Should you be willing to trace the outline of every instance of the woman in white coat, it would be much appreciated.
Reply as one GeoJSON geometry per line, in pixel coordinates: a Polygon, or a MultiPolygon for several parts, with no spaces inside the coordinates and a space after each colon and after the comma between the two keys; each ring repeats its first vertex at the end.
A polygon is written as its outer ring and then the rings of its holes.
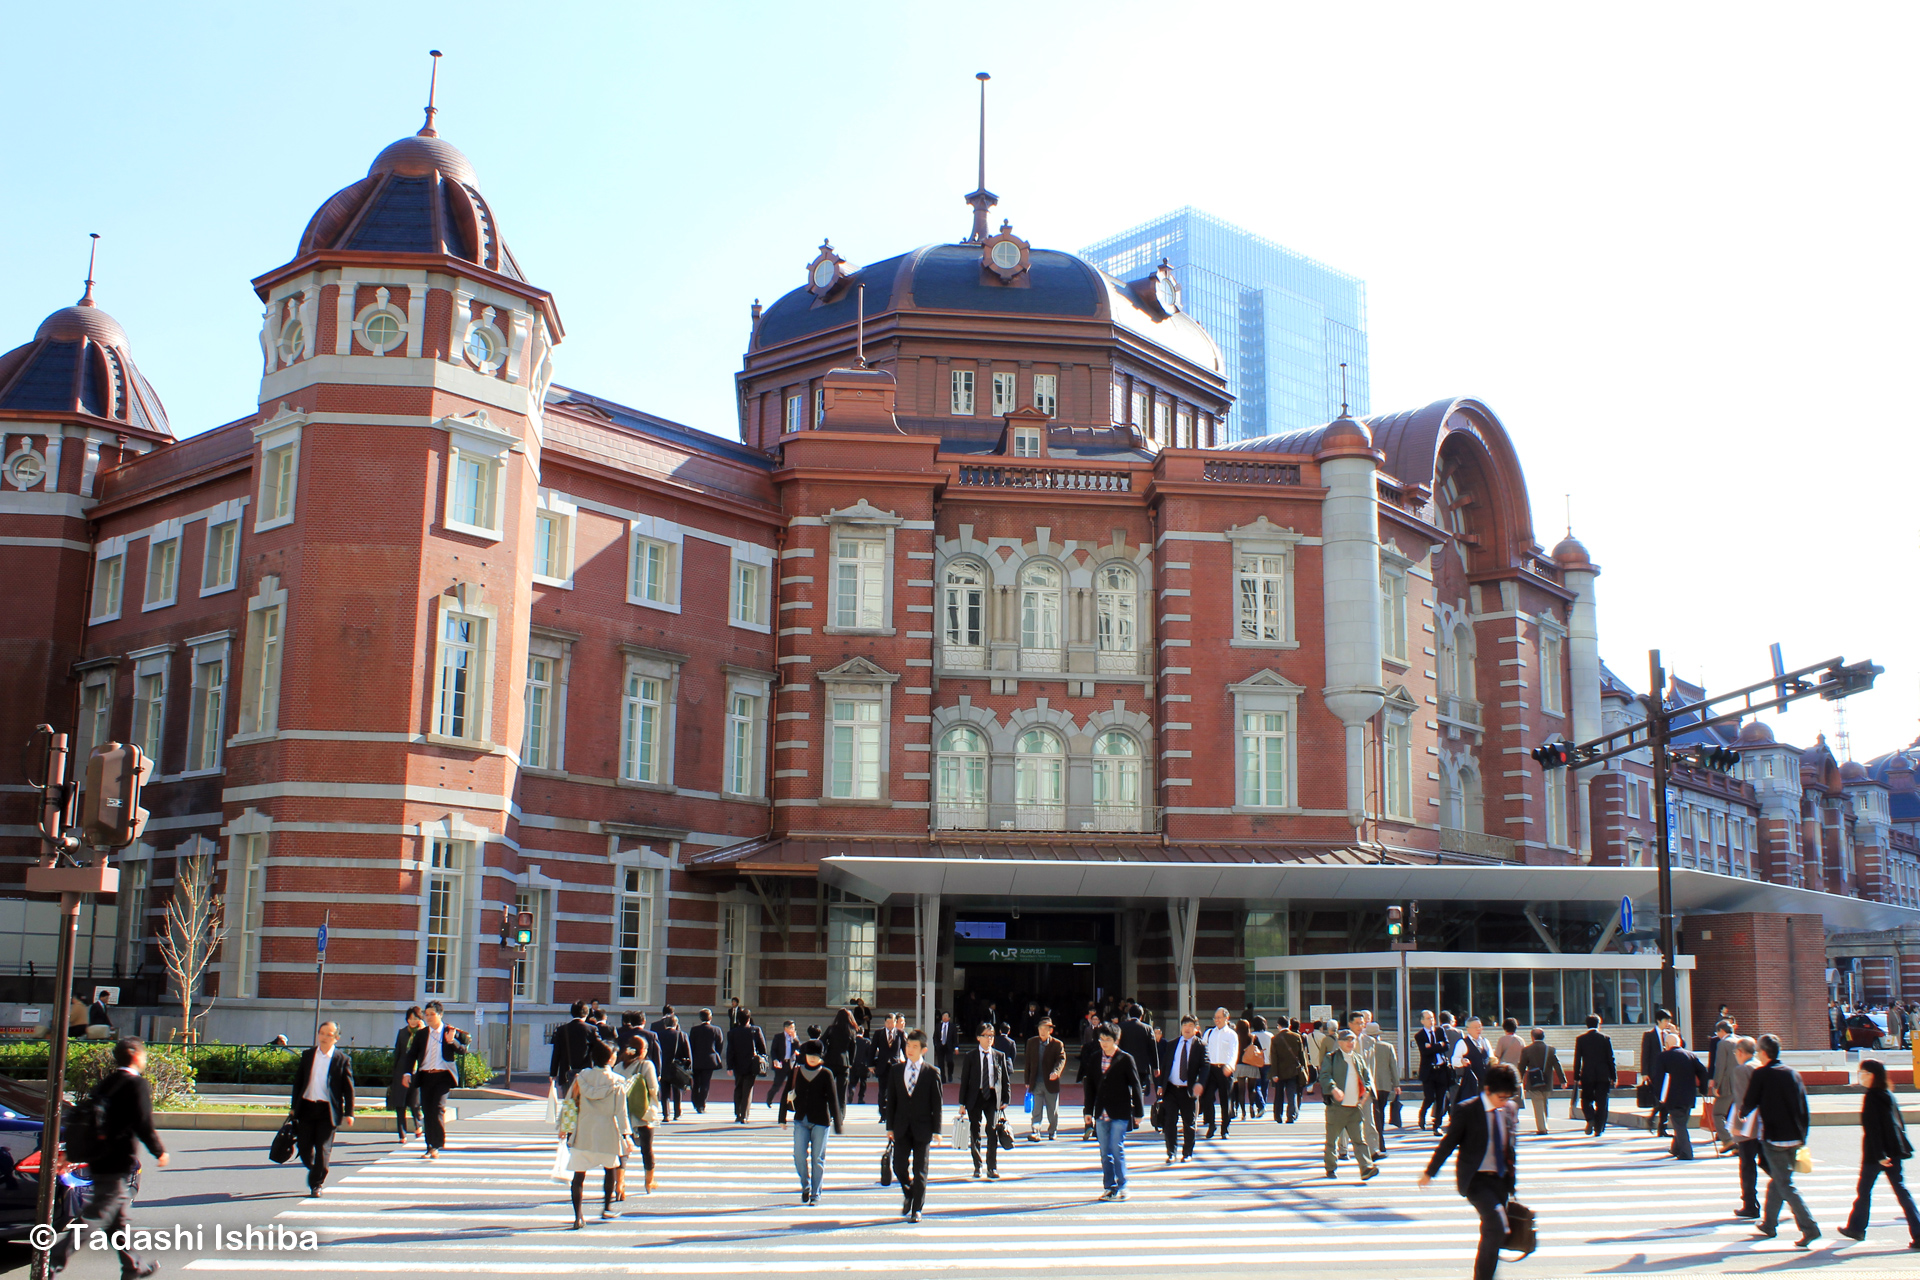
{"type": "Polygon", "coordinates": [[[560,1138],[570,1147],[567,1168],[572,1172],[571,1193],[575,1229],[581,1228],[583,1190],[587,1170],[603,1170],[603,1220],[619,1216],[612,1206],[617,1173],[631,1146],[631,1131],[627,1105],[627,1089],[632,1081],[608,1069],[613,1057],[613,1046],[597,1039],[588,1047],[592,1067],[574,1078],[559,1117],[560,1138]]]}

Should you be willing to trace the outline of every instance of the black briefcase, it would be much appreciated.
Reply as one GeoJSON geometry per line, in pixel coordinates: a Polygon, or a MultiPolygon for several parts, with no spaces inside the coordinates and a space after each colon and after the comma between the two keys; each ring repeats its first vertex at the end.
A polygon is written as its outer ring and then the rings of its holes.
{"type": "Polygon", "coordinates": [[[880,1161],[880,1175],[879,1182],[881,1186],[891,1186],[893,1177],[893,1158],[894,1146],[893,1139],[890,1134],[880,1161]]]}
{"type": "Polygon", "coordinates": [[[1537,1246],[1535,1214],[1531,1209],[1517,1201],[1510,1200],[1505,1207],[1508,1226],[1503,1248],[1515,1251],[1523,1257],[1532,1253],[1537,1246]]]}
{"type": "Polygon", "coordinates": [[[284,1164],[294,1157],[296,1149],[296,1121],[291,1112],[285,1119],[270,1146],[268,1154],[271,1161],[277,1164],[284,1164]]]}

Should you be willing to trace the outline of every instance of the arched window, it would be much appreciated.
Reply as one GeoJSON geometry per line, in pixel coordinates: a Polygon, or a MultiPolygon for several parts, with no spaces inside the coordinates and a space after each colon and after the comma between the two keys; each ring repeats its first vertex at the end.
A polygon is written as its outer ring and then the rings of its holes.
{"type": "Polygon", "coordinates": [[[1138,744],[1130,735],[1116,730],[1098,734],[1094,743],[1092,778],[1095,829],[1105,831],[1139,831],[1142,827],[1141,788],[1141,765],[1138,744]]]}
{"type": "Polygon", "coordinates": [[[1062,669],[1062,611],[1059,569],[1049,564],[1039,563],[1025,567],[1020,574],[1021,600],[1021,667],[1026,670],[1043,671],[1058,671],[1062,669]]]}
{"type": "Polygon", "coordinates": [[[942,590],[941,609],[942,623],[943,663],[947,668],[978,669],[985,666],[984,629],[985,593],[985,573],[978,565],[966,561],[948,566],[942,590]]]}
{"type": "Polygon", "coordinates": [[[983,829],[988,825],[987,798],[988,759],[986,738],[979,730],[969,726],[959,726],[948,731],[939,740],[936,768],[935,826],[939,828],[983,829]]]}
{"type": "Polygon", "coordinates": [[[1096,600],[1097,668],[1100,673],[1134,674],[1137,666],[1136,650],[1137,638],[1136,618],[1137,604],[1136,578],[1133,570],[1123,565],[1109,565],[1101,568],[1096,575],[1096,600]]]}
{"type": "Polygon", "coordinates": [[[1015,772],[1016,828],[1022,830],[1062,830],[1065,822],[1065,765],[1063,742],[1057,734],[1045,728],[1034,728],[1023,733],[1018,740],[1015,772]]]}

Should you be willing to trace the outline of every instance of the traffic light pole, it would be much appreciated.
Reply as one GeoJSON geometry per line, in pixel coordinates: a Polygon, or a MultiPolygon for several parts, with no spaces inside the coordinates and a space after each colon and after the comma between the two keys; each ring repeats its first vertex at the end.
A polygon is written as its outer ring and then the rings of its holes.
{"type": "Polygon", "coordinates": [[[1670,837],[1667,791],[1671,768],[1668,747],[1672,728],[1663,710],[1666,678],[1658,649],[1649,652],[1650,692],[1647,696],[1648,710],[1648,745],[1651,749],[1653,776],[1654,815],[1656,827],[1656,869],[1658,889],[1658,927],[1661,956],[1662,1007],[1679,1018],[1675,926],[1672,889],[1672,853],[1670,837]]]}

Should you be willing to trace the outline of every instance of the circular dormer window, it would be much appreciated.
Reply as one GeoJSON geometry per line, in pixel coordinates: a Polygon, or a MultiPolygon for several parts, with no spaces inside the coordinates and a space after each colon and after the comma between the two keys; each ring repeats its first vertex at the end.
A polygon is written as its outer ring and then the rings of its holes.
{"type": "Polygon", "coordinates": [[[362,341],[372,350],[383,353],[399,345],[403,331],[401,318],[391,311],[379,310],[369,315],[361,322],[362,341]]]}
{"type": "Polygon", "coordinates": [[[44,479],[46,470],[45,459],[40,453],[28,450],[17,453],[6,462],[5,475],[8,482],[20,489],[32,488],[44,479]]]}
{"type": "Polygon", "coordinates": [[[291,363],[302,354],[304,347],[304,325],[299,320],[293,320],[282,331],[279,343],[279,352],[284,363],[291,363]]]}
{"type": "Polygon", "coordinates": [[[470,330],[465,343],[466,356],[476,365],[484,369],[497,365],[503,345],[498,334],[491,326],[475,324],[470,330]]]}

